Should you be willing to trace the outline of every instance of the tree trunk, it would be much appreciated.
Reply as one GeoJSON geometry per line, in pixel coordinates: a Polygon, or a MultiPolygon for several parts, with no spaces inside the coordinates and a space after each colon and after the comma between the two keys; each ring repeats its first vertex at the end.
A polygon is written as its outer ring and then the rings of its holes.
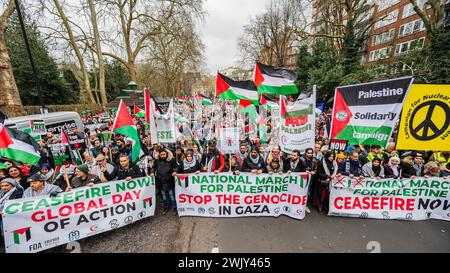
{"type": "Polygon", "coordinates": [[[100,37],[97,22],[97,15],[93,1],[94,0],[88,0],[89,7],[91,14],[91,20],[92,22],[95,41],[96,49],[97,54],[99,63],[99,91],[101,99],[101,103],[103,104],[107,104],[108,103],[106,94],[105,85],[105,64],[100,41],[100,37]]]}
{"type": "Polygon", "coordinates": [[[131,81],[133,81],[137,83],[137,67],[134,61],[128,61],[128,67],[127,67],[129,72],[131,81]]]}
{"type": "Polygon", "coordinates": [[[13,71],[9,55],[7,50],[5,37],[4,33],[2,29],[0,29],[0,88],[1,92],[0,99],[0,106],[23,106],[20,98],[18,89],[14,78],[13,71]]]}

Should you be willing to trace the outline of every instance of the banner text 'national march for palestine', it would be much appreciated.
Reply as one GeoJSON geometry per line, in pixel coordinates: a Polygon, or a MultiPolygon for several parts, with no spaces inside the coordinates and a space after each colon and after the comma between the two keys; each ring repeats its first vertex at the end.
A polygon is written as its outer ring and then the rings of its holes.
{"type": "Polygon", "coordinates": [[[176,184],[176,191],[178,210],[180,216],[225,217],[271,216],[277,217],[281,215],[285,215],[297,219],[303,219],[305,216],[305,208],[307,201],[307,192],[309,180],[307,173],[283,174],[278,174],[274,175],[264,174],[259,175],[247,173],[238,176],[230,173],[222,173],[217,175],[203,174],[194,174],[179,178],[176,184]]]}

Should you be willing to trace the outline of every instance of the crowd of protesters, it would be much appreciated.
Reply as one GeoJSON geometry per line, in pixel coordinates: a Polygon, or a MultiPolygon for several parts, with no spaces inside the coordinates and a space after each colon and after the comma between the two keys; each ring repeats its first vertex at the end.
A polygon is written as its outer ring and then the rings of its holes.
{"type": "MultiPolygon", "coordinates": [[[[101,132],[110,130],[111,123],[103,127],[85,131],[85,144],[78,147],[82,160],[77,164],[74,160],[65,162],[57,174],[48,145],[61,141],[50,132],[39,141],[41,157],[39,165],[33,166],[4,159],[0,161],[6,168],[0,170],[0,214],[7,200],[36,196],[53,195],[78,188],[116,180],[130,180],[144,176],[155,176],[157,191],[161,198],[164,207],[163,216],[173,209],[173,214],[177,215],[175,192],[175,177],[181,174],[190,174],[204,172],[212,173],[231,172],[237,175],[241,173],[268,174],[310,173],[312,181],[309,191],[309,205],[317,208],[320,213],[327,213],[330,182],[335,176],[364,177],[375,179],[391,178],[450,177],[450,152],[428,151],[395,151],[395,143],[390,143],[385,150],[378,146],[349,146],[343,151],[331,151],[327,134],[327,125],[329,125],[329,113],[323,112],[316,121],[316,144],[302,152],[295,150],[289,153],[282,152],[280,146],[272,144],[270,139],[265,143],[257,137],[241,137],[239,151],[235,154],[224,154],[220,151],[214,138],[209,140],[203,139],[198,143],[187,137],[173,145],[152,144],[151,136],[145,133],[143,119],[135,117],[141,140],[141,147],[145,154],[136,165],[131,161],[132,141],[116,134],[111,144],[105,145],[101,132]]],[[[85,125],[99,122],[94,116],[84,116],[85,125]]],[[[270,118],[266,126],[271,129],[270,118]]],[[[202,123],[209,122],[206,117],[202,123]]]]}

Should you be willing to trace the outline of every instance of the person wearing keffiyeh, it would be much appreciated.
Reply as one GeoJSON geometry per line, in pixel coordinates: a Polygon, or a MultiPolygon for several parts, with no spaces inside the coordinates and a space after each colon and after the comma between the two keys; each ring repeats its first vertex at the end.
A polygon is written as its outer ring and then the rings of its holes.
{"type": "Polygon", "coordinates": [[[267,171],[266,163],[262,157],[259,153],[259,151],[258,147],[254,146],[253,146],[250,153],[244,160],[241,170],[243,172],[250,172],[256,174],[260,174],[267,171]]]}

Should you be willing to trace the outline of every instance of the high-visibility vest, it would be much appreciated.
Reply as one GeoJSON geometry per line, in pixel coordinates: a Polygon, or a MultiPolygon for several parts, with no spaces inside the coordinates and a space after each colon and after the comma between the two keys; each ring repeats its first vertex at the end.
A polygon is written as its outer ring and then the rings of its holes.
{"type": "Polygon", "coordinates": [[[370,162],[372,162],[375,157],[379,158],[379,159],[383,160],[383,154],[381,153],[375,155],[374,153],[370,152],[367,157],[366,159],[370,162]]]}
{"type": "Polygon", "coordinates": [[[450,163],[450,156],[448,160],[446,159],[445,158],[441,153],[442,152],[437,152],[433,154],[433,156],[434,160],[439,162],[441,164],[446,163],[450,163]]]}

